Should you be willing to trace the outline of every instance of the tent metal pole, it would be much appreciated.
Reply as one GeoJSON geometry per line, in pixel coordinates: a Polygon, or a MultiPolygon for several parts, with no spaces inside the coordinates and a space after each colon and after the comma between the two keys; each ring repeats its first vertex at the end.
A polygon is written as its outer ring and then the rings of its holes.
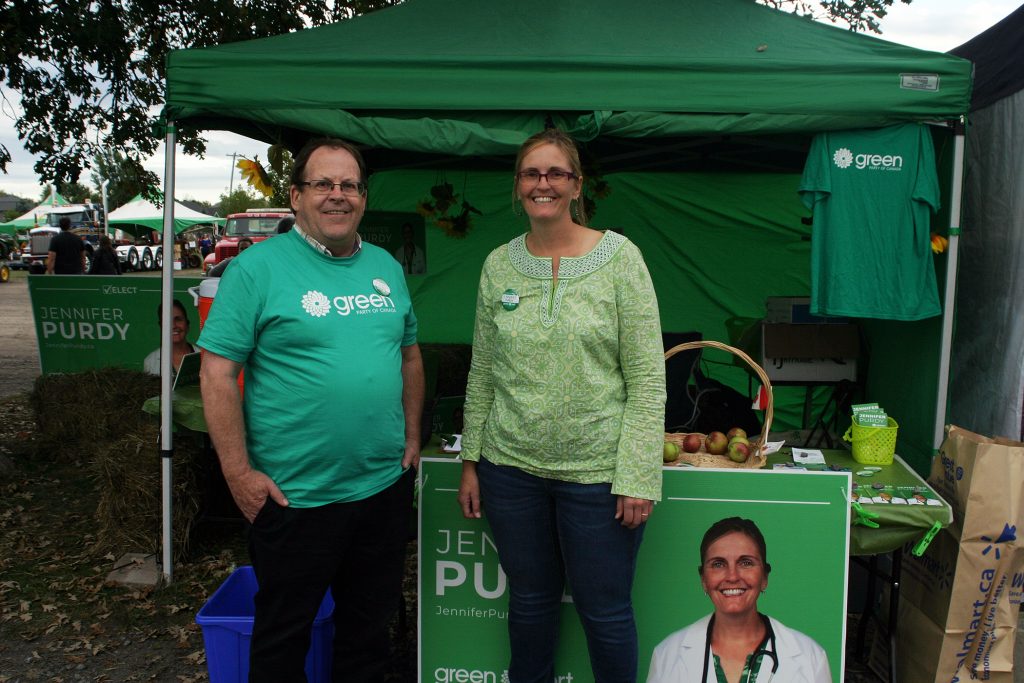
{"type": "Polygon", "coordinates": [[[161,349],[160,360],[161,382],[161,443],[160,448],[162,479],[162,570],[165,583],[170,584],[173,576],[172,555],[172,500],[173,480],[172,459],[173,451],[172,406],[173,355],[172,342],[174,241],[174,214],[175,125],[173,121],[168,121],[166,131],[164,181],[164,207],[162,240],[161,327],[161,349]]]}
{"type": "Polygon", "coordinates": [[[940,359],[935,415],[936,416],[933,448],[937,451],[942,444],[947,415],[952,333],[954,324],[956,285],[964,173],[964,161],[965,139],[963,120],[956,128],[949,213],[950,217],[948,256],[947,260],[941,336],[940,359]]]}
{"type": "Polygon", "coordinates": [[[108,196],[107,189],[110,181],[107,179],[102,181],[101,186],[102,205],[103,213],[103,235],[110,236],[108,215],[109,211],[108,202],[108,196]]]}

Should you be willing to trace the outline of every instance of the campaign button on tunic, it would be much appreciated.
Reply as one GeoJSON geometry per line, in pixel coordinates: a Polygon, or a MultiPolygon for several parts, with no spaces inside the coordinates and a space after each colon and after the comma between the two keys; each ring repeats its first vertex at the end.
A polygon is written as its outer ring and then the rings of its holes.
{"type": "Polygon", "coordinates": [[[514,289],[507,289],[501,297],[501,302],[504,309],[508,311],[512,311],[516,309],[519,303],[519,295],[514,289]]]}

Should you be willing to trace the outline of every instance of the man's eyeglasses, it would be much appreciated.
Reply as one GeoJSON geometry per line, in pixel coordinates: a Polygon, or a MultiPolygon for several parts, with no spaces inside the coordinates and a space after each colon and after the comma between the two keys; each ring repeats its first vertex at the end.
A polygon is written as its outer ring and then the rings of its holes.
{"type": "Polygon", "coordinates": [[[334,187],[338,187],[343,195],[351,197],[362,196],[366,194],[367,188],[364,183],[355,181],[345,181],[338,183],[325,179],[310,181],[303,181],[296,184],[310,187],[312,193],[325,195],[332,192],[334,187]]]}
{"type": "Polygon", "coordinates": [[[545,174],[533,169],[517,172],[516,176],[521,184],[531,186],[538,184],[542,177],[546,179],[549,185],[554,186],[559,185],[563,185],[570,181],[579,178],[576,174],[572,172],[560,169],[551,169],[545,174]]]}

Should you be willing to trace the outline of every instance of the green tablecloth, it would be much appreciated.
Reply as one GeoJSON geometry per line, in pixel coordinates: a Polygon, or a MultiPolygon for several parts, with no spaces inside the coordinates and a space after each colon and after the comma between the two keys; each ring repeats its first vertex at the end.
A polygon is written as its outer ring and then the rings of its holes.
{"type": "MultiPolygon", "coordinates": [[[[880,527],[876,529],[854,524],[851,528],[850,555],[870,555],[890,552],[909,542],[915,542],[925,535],[937,521],[944,528],[952,524],[952,509],[922,478],[897,455],[892,465],[882,466],[880,471],[869,477],[857,475],[866,467],[854,460],[849,452],[844,450],[823,450],[827,465],[850,469],[856,490],[870,489],[873,484],[881,484],[886,492],[898,497],[911,498],[915,487],[926,489],[924,496],[939,501],[942,505],[909,505],[885,503],[862,503],[862,508],[879,516],[874,520],[880,527]]],[[[790,448],[784,448],[779,452],[768,456],[768,466],[792,460],[790,448]]],[[[850,521],[857,521],[855,514],[850,521]]]]}

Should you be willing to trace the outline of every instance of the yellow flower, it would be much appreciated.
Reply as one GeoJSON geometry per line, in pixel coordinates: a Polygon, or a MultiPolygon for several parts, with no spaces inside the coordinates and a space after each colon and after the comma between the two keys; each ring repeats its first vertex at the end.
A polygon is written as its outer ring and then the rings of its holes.
{"type": "Polygon", "coordinates": [[[931,248],[934,254],[939,254],[945,252],[948,246],[948,239],[932,231],[931,236],[931,248]]]}
{"type": "Polygon", "coordinates": [[[242,178],[257,190],[267,197],[272,196],[274,191],[271,183],[271,179],[256,157],[252,161],[243,157],[238,161],[236,165],[241,171],[242,178]]]}

